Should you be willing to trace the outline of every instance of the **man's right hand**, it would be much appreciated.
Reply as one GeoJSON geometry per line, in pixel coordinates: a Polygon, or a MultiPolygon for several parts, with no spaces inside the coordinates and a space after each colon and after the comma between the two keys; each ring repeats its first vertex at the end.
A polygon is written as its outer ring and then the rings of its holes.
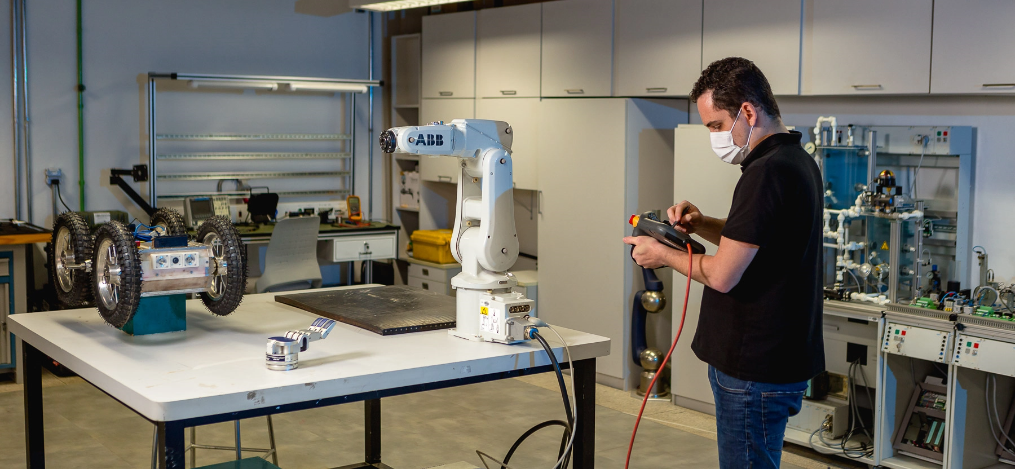
{"type": "Polygon", "coordinates": [[[696,206],[685,200],[667,209],[667,214],[670,222],[676,230],[685,233],[695,233],[705,220],[704,216],[696,206]]]}

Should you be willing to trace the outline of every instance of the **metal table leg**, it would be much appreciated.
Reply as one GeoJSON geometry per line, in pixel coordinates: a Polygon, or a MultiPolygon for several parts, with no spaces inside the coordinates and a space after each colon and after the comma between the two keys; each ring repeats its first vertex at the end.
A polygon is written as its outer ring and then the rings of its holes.
{"type": "Polygon", "coordinates": [[[185,451],[184,424],[177,422],[157,422],[159,458],[159,465],[160,469],[185,469],[185,451]]]}
{"type": "Polygon", "coordinates": [[[595,452],[595,401],[596,379],[596,359],[587,359],[574,362],[575,391],[576,409],[577,416],[575,427],[576,435],[573,450],[573,469],[593,469],[595,452]]]}
{"type": "Polygon", "coordinates": [[[44,421],[43,416],[43,393],[41,381],[43,354],[27,342],[23,342],[21,364],[23,369],[24,401],[26,440],[26,455],[28,469],[45,469],[44,421]]]}
{"type": "Polygon", "coordinates": [[[378,399],[374,400],[368,400],[364,402],[365,412],[365,463],[372,465],[381,462],[381,401],[378,399]]]}

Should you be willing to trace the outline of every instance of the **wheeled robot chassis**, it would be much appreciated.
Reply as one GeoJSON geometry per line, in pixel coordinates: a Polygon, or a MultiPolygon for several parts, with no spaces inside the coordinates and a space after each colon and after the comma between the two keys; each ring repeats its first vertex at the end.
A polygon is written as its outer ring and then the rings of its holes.
{"type": "Polygon", "coordinates": [[[79,307],[93,302],[106,322],[120,329],[133,317],[143,297],[177,294],[198,293],[209,310],[216,315],[228,315],[240,305],[246,282],[246,251],[237,231],[228,218],[223,216],[211,217],[201,225],[194,240],[188,238],[182,215],[174,209],[160,208],[153,214],[150,225],[125,225],[117,220],[100,225],[93,235],[81,214],[69,212],[59,215],[54,223],[52,241],[49,247],[49,272],[58,300],[66,307],[79,307]]]}

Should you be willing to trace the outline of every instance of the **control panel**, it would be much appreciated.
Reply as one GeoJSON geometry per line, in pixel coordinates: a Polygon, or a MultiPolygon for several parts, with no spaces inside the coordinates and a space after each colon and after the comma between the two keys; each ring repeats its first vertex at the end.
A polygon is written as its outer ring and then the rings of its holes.
{"type": "Polygon", "coordinates": [[[956,345],[952,361],[956,366],[983,371],[996,374],[1015,377],[1015,343],[1006,342],[962,334],[958,334],[956,341],[956,345]]]}
{"type": "Polygon", "coordinates": [[[921,359],[940,363],[944,363],[948,353],[952,333],[922,327],[888,322],[886,326],[882,344],[882,351],[887,353],[921,359]]]}
{"type": "Polygon", "coordinates": [[[167,254],[158,254],[153,256],[153,268],[158,270],[165,269],[192,267],[199,267],[200,263],[200,254],[196,252],[174,252],[167,254]]]}

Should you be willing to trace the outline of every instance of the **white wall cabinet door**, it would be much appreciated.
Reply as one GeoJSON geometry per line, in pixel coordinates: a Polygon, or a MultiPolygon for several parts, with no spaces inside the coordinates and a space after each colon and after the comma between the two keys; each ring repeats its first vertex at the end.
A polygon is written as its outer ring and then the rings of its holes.
{"type": "Polygon", "coordinates": [[[515,188],[529,190],[538,190],[538,182],[539,138],[540,127],[538,120],[540,102],[539,98],[525,98],[521,99],[478,99],[476,106],[476,118],[481,119],[487,119],[504,121],[511,125],[513,133],[512,151],[513,177],[515,188]]]}
{"type": "Polygon", "coordinates": [[[611,0],[563,0],[543,3],[541,90],[542,96],[551,97],[581,96],[588,97],[610,96],[612,89],[613,4],[611,0]]]}
{"type": "Polygon", "coordinates": [[[800,64],[801,0],[766,0],[762,2],[754,0],[705,0],[704,4],[702,32],[702,70],[716,60],[732,56],[743,57],[753,61],[764,73],[776,95],[794,95],[799,94],[800,64]]]}
{"type": "Polygon", "coordinates": [[[541,22],[542,8],[540,3],[510,7],[486,9],[478,11],[477,28],[477,96],[482,97],[538,97],[540,89],[540,68],[541,22]]]}
{"type": "Polygon", "coordinates": [[[473,98],[475,94],[475,46],[476,12],[466,12],[424,16],[422,20],[422,85],[424,98],[473,98]]]}
{"type": "Polygon", "coordinates": [[[702,0],[616,0],[614,96],[687,96],[700,73],[701,53],[702,0]]]}
{"type": "MultiPolygon", "coordinates": [[[[475,110],[475,99],[423,99],[422,103],[420,124],[424,125],[436,121],[442,121],[449,122],[455,119],[465,119],[474,118],[475,110]]],[[[420,156],[419,167],[421,181],[457,183],[461,172],[459,165],[458,158],[452,157],[438,157],[420,156]]]]}
{"type": "Polygon", "coordinates": [[[808,0],[805,16],[802,64],[802,95],[902,94],[928,93],[930,85],[930,61],[933,0],[854,0],[846,2],[838,0],[808,0]]]}
{"type": "Polygon", "coordinates": [[[1008,0],[936,0],[934,4],[933,55],[931,75],[931,93],[1015,93],[1015,62],[1009,59],[1015,49],[1015,31],[1010,27],[1015,15],[1015,2],[1008,0]]]}

